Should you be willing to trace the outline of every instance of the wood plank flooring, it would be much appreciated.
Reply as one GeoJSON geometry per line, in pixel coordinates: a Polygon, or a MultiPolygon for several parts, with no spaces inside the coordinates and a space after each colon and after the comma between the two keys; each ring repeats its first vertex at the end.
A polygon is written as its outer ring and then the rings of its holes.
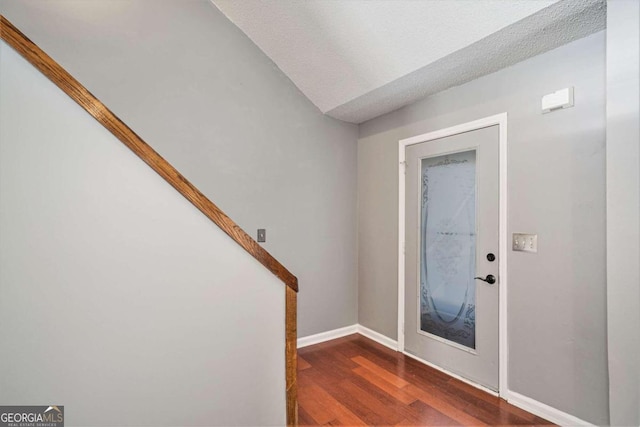
{"type": "Polygon", "coordinates": [[[488,425],[552,425],[545,420],[509,404],[502,400],[381,345],[357,334],[304,348],[298,349],[299,425],[360,426],[364,425],[387,426],[438,426],[461,425],[469,426],[488,425]]]}

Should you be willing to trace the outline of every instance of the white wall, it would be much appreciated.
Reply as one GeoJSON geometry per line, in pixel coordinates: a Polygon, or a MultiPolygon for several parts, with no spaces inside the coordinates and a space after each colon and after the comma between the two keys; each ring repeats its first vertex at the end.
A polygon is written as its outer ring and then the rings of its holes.
{"type": "Polygon", "coordinates": [[[283,425],[285,421],[284,285],[236,244],[92,118],[3,42],[0,48],[0,324],[0,405],[64,404],[67,425],[283,425]]]}
{"type": "Polygon", "coordinates": [[[607,273],[609,388],[611,425],[640,425],[640,214],[640,83],[640,3],[632,0],[615,0],[608,2],[607,29],[607,273]]]}
{"type": "Polygon", "coordinates": [[[606,327],[605,193],[605,34],[600,32],[458,87],[453,88],[361,125],[358,149],[359,249],[359,324],[396,339],[397,319],[398,140],[504,112],[508,112],[508,232],[538,233],[538,254],[508,252],[508,281],[509,389],[595,424],[608,423],[606,327]],[[575,86],[576,107],[544,115],[540,113],[540,100],[543,95],[568,86],[575,86]]]}
{"type": "Polygon", "coordinates": [[[49,0],[25,0],[0,2],[0,12],[65,68],[244,229],[254,237],[258,228],[267,228],[266,249],[298,277],[300,286],[299,301],[299,335],[304,336],[354,324],[357,320],[356,235],[356,156],[357,126],[324,116],[263,53],[208,0],[49,0]]]}

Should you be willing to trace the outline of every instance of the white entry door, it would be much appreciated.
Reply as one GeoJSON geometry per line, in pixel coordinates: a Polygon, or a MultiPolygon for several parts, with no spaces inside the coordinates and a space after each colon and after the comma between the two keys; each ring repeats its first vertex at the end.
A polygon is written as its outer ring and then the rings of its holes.
{"type": "Polygon", "coordinates": [[[488,127],[407,146],[405,153],[406,162],[405,179],[405,289],[404,350],[409,353],[471,381],[496,391],[499,385],[499,276],[499,125],[488,127]]]}

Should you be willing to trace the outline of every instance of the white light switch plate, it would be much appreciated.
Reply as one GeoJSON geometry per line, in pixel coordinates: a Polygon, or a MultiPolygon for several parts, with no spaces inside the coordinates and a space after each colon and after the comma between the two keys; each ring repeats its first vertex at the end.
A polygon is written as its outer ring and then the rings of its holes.
{"type": "Polygon", "coordinates": [[[537,253],[537,234],[513,233],[512,238],[512,251],[521,251],[528,252],[537,253]]]}

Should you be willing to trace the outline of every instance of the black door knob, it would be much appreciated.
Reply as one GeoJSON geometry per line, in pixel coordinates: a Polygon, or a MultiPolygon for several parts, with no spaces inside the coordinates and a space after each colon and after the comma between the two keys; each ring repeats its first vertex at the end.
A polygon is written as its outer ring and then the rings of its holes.
{"type": "Polygon", "coordinates": [[[491,275],[487,275],[486,278],[479,277],[475,277],[475,279],[481,280],[489,284],[493,284],[497,281],[496,280],[495,276],[490,274],[491,275]]]}
{"type": "Polygon", "coordinates": [[[486,257],[489,262],[491,262],[495,261],[496,258],[494,254],[492,253],[488,253],[486,257]]]}

